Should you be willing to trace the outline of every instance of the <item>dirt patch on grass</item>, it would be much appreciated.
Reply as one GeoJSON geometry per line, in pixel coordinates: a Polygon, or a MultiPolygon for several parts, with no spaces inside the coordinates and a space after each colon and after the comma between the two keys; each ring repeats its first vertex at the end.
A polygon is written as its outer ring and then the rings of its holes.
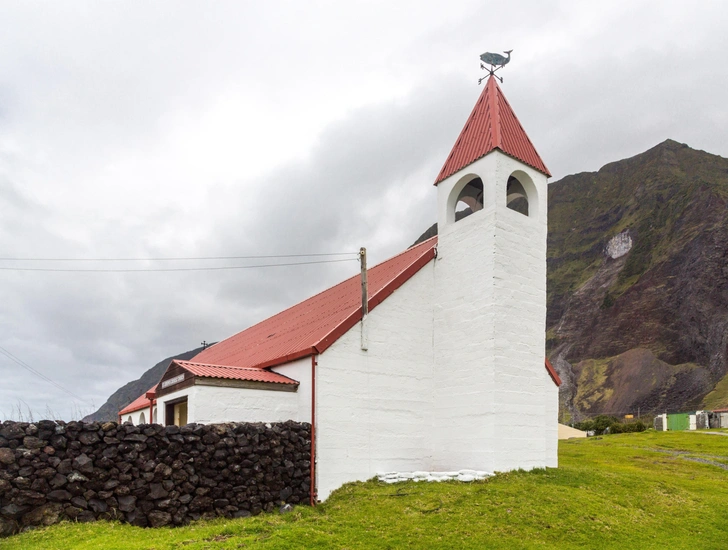
{"type": "Polygon", "coordinates": [[[710,460],[711,458],[719,460],[726,460],[727,457],[721,456],[711,455],[695,456],[695,453],[687,451],[680,451],[651,448],[650,451],[667,454],[687,460],[700,463],[716,466],[723,469],[728,470],[728,465],[722,462],[718,462],[714,460],[710,460]]]}

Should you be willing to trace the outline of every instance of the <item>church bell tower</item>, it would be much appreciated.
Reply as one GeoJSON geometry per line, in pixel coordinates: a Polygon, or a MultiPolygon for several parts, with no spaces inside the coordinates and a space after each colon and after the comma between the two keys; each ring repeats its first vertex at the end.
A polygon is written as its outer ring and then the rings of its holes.
{"type": "Polygon", "coordinates": [[[547,192],[549,172],[514,113],[494,76],[490,77],[436,180],[438,209],[438,247],[435,268],[434,337],[433,465],[436,469],[452,467],[454,455],[467,468],[495,471],[556,465],[558,392],[545,367],[547,192]]]}

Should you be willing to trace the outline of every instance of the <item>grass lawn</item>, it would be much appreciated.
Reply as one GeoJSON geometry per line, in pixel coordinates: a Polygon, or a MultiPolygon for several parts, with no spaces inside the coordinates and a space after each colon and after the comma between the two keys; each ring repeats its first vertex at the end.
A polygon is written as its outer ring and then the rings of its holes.
{"type": "Polygon", "coordinates": [[[66,523],[0,540],[2,550],[61,549],[105,549],[302,548],[493,548],[514,549],[519,548],[728,549],[728,433],[648,432],[560,442],[560,468],[502,474],[482,482],[408,483],[388,485],[376,482],[348,484],[333,494],[327,502],[313,509],[301,507],[286,515],[268,514],[240,520],[217,520],[174,529],[142,529],[116,523],[73,524],[66,523]]]}

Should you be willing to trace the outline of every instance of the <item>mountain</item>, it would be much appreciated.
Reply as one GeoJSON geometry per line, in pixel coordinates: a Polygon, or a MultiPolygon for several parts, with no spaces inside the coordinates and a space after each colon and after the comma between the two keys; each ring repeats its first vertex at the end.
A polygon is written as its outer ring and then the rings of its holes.
{"type": "MultiPolygon", "coordinates": [[[[562,420],[605,413],[614,415],[652,413],[728,405],[728,159],[697,150],[669,139],[638,156],[604,165],[598,172],[573,174],[549,185],[549,225],[547,271],[547,353],[563,380],[560,395],[562,420]]],[[[418,242],[437,233],[436,223],[421,236],[418,242]]]]}
{"type": "Polygon", "coordinates": [[[144,393],[153,386],[158,383],[172,359],[190,360],[204,349],[203,346],[195,349],[173,356],[164,359],[148,370],[138,379],[130,382],[115,391],[101,407],[93,413],[83,418],[84,422],[101,421],[112,421],[118,419],[118,412],[144,393]]]}
{"type": "MultiPolygon", "coordinates": [[[[563,408],[575,415],[603,413],[618,414],[693,409],[703,406],[707,395],[727,376],[728,359],[728,159],[692,149],[669,139],[642,154],[604,166],[597,172],[570,175],[549,186],[549,202],[547,352],[565,382],[561,394],[563,408]]],[[[710,397],[714,405],[728,405],[728,392],[710,397]]]]}

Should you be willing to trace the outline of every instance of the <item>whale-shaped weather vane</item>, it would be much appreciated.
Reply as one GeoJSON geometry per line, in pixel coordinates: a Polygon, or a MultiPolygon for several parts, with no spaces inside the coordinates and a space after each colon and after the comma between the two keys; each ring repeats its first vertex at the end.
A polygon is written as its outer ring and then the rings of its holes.
{"type": "Polygon", "coordinates": [[[499,55],[501,54],[487,52],[480,55],[481,63],[481,69],[488,71],[488,75],[479,79],[479,84],[489,76],[494,76],[503,82],[503,78],[495,74],[496,71],[504,67],[510,60],[510,55],[513,50],[503,51],[507,56],[499,55]],[[486,64],[491,66],[486,68],[486,64]]]}

